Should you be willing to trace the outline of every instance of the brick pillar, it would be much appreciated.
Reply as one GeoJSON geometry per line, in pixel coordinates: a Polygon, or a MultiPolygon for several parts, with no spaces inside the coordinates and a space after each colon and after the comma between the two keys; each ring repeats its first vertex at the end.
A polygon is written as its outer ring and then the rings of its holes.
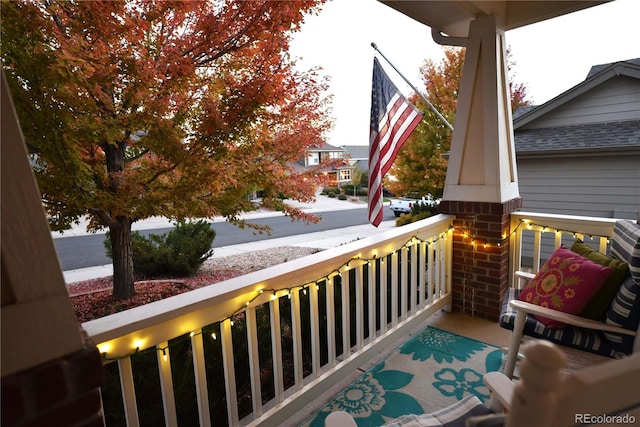
{"type": "Polygon", "coordinates": [[[522,199],[518,197],[504,203],[449,201],[442,201],[440,205],[442,213],[455,215],[454,228],[452,279],[453,295],[453,310],[476,317],[494,321],[498,320],[503,296],[508,286],[509,256],[509,238],[504,238],[510,235],[510,213],[522,207],[522,199]]]}
{"type": "Polygon", "coordinates": [[[103,380],[103,374],[101,357],[95,345],[87,340],[85,349],[21,372],[3,377],[1,386],[2,400],[1,426],[8,427],[104,427],[100,390],[103,380]]]}

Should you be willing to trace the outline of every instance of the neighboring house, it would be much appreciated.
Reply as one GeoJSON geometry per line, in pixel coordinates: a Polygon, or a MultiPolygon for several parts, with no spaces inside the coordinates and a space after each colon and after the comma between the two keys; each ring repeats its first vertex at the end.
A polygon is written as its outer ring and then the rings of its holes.
{"type": "Polygon", "coordinates": [[[351,165],[358,168],[363,171],[368,173],[369,146],[365,145],[343,145],[342,148],[344,148],[346,152],[348,158],[351,165]]]}
{"type": "MultiPolygon", "coordinates": [[[[336,147],[326,143],[313,144],[307,147],[304,159],[301,159],[295,167],[299,169],[306,169],[320,165],[322,161],[327,160],[346,159],[346,152],[344,148],[340,147],[336,147]]],[[[353,167],[346,161],[340,166],[320,169],[323,173],[329,177],[329,185],[339,187],[351,183],[351,174],[353,167]]]]}
{"type": "Polygon", "coordinates": [[[593,66],[584,81],[542,105],[519,110],[514,115],[514,133],[520,195],[523,200],[523,210],[541,212],[615,218],[636,219],[640,208],[640,58],[613,63],[593,66]]]}

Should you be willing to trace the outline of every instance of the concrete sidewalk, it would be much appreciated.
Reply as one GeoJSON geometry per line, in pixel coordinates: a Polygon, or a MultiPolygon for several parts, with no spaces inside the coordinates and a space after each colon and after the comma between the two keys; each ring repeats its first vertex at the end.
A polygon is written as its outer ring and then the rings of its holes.
{"type": "MultiPolygon", "coordinates": [[[[383,221],[378,228],[368,224],[278,238],[222,247],[214,247],[214,253],[212,257],[222,257],[241,254],[270,248],[286,246],[294,246],[327,249],[367,237],[372,234],[395,226],[395,220],[383,221]]],[[[339,200],[317,195],[315,203],[301,204],[289,203],[309,213],[316,213],[339,210],[352,209],[363,209],[367,207],[366,203],[339,200]]],[[[65,271],[64,276],[66,283],[72,283],[95,278],[109,276],[113,274],[112,264],[81,269],[65,271]]],[[[163,218],[155,218],[136,224],[135,230],[171,227],[171,223],[163,218]]],[[[86,225],[79,225],[61,235],[60,233],[52,233],[52,238],[63,238],[71,236],[86,235],[86,225]]],[[[248,219],[255,219],[283,215],[281,212],[265,211],[247,213],[243,218],[248,219]]],[[[224,218],[215,218],[213,222],[224,221],[224,218]]],[[[366,211],[361,213],[366,216],[366,211]]]]}

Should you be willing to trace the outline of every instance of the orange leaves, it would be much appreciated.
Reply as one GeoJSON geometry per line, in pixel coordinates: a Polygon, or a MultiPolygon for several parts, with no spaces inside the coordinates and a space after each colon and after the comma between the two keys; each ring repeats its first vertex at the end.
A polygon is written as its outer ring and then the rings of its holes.
{"type": "Polygon", "coordinates": [[[330,125],[327,99],[321,96],[327,84],[312,72],[298,73],[286,53],[292,32],[298,29],[306,14],[316,13],[325,0],[179,1],[146,0],[71,2],[54,0],[44,3],[19,0],[2,3],[2,57],[26,139],[40,166],[38,180],[48,200],[52,216],[59,217],[62,223],[90,211],[141,219],[152,215],[205,217],[223,213],[231,217],[247,207],[247,196],[258,189],[305,200],[315,188],[292,168],[308,144],[319,142],[330,125]]]}

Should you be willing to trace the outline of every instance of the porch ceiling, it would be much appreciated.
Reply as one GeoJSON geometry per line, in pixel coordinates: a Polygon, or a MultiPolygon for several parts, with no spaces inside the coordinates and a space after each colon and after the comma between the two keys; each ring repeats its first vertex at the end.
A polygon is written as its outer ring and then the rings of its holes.
{"type": "Polygon", "coordinates": [[[480,14],[496,16],[502,24],[502,28],[506,31],[608,2],[609,1],[583,1],[579,0],[563,1],[534,1],[524,0],[510,1],[502,0],[480,1],[426,1],[404,0],[378,0],[390,7],[430,27],[453,37],[464,37],[468,36],[469,22],[475,19],[480,14]]]}

